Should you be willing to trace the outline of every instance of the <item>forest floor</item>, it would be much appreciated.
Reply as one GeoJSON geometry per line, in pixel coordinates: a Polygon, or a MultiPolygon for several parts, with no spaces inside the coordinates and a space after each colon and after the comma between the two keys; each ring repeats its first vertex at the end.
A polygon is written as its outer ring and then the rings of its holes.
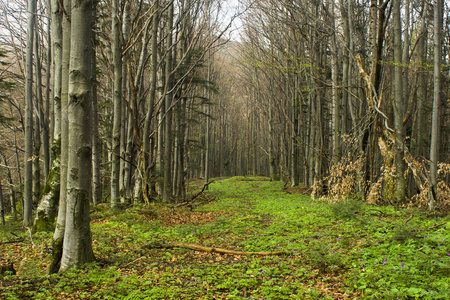
{"type": "MultiPolygon", "coordinates": [[[[106,204],[93,208],[91,225],[96,262],[82,270],[72,270],[60,275],[46,275],[50,259],[51,232],[41,232],[33,234],[34,248],[27,232],[19,224],[8,221],[7,226],[0,226],[0,260],[13,262],[17,275],[0,275],[0,299],[276,299],[450,299],[450,246],[449,217],[433,215],[417,210],[367,206],[355,200],[332,204],[325,200],[312,200],[304,187],[284,190],[282,182],[271,182],[261,177],[235,177],[216,181],[188,207],[177,207],[154,204],[149,207],[137,206],[111,211],[106,204]],[[211,252],[195,251],[195,245],[216,248],[211,252]],[[221,254],[220,249],[241,251],[241,254],[221,254]]],[[[198,181],[191,184],[199,190],[202,184],[198,181]]]]}

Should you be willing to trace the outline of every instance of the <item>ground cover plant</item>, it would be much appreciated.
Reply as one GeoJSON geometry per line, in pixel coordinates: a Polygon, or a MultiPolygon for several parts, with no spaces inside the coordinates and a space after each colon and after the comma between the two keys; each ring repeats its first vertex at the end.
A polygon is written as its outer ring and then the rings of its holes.
{"type": "Polygon", "coordinates": [[[52,232],[37,233],[33,235],[34,248],[28,234],[17,224],[9,220],[6,226],[0,226],[0,255],[3,261],[12,261],[17,274],[7,273],[0,277],[0,294],[2,299],[267,299],[450,299],[450,256],[448,218],[414,210],[369,206],[355,200],[330,204],[326,199],[312,200],[310,196],[301,194],[306,190],[301,188],[284,190],[282,182],[272,182],[262,177],[235,177],[213,182],[200,200],[189,207],[179,207],[154,204],[150,206],[135,206],[112,211],[106,206],[95,207],[92,211],[92,229],[96,262],[81,270],[72,270],[61,275],[46,275],[51,256],[50,247],[52,232]],[[276,252],[276,255],[235,255],[203,252],[181,247],[161,247],[172,243],[183,243],[244,252],[276,252]]]}

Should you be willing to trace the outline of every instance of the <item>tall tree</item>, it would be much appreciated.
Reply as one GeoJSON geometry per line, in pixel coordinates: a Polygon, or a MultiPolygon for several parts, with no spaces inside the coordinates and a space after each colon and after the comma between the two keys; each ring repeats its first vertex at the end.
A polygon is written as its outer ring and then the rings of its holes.
{"type": "Polygon", "coordinates": [[[59,271],[63,272],[71,268],[80,266],[93,261],[94,257],[92,246],[92,237],[90,229],[90,215],[89,210],[91,191],[91,180],[92,138],[91,134],[92,82],[92,11],[93,5],[92,0],[73,0],[71,11],[71,50],[69,87],[68,125],[70,129],[69,134],[67,188],[66,221],[61,265],[59,271]]]}

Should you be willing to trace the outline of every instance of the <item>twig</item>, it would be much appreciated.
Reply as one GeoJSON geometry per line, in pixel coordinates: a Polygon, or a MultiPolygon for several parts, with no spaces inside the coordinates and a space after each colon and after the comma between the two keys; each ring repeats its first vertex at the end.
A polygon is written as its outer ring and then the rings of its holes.
{"type": "Polygon", "coordinates": [[[141,256],[143,257],[140,257],[120,267],[120,268],[124,268],[142,259],[146,258],[146,256],[141,256]]]}
{"type": "Polygon", "coordinates": [[[32,242],[32,247],[35,248],[35,244],[33,240],[31,229],[28,227],[24,226],[24,229],[25,227],[28,231],[30,236],[31,244],[32,242]]]}
{"type": "Polygon", "coordinates": [[[194,202],[195,202],[195,199],[203,193],[208,186],[212,183],[214,183],[214,180],[205,184],[200,192],[193,196],[191,198],[189,201],[187,201],[174,205],[173,207],[188,206],[194,202]]]}
{"type": "Polygon", "coordinates": [[[412,214],[407,218],[409,219],[405,220],[404,224],[406,224],[413,218],[413,214],[412,214]]]}

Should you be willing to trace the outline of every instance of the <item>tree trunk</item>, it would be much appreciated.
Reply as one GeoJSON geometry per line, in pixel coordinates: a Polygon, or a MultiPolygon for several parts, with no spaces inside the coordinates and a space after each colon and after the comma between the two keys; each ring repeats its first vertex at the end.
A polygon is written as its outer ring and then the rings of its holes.
{"type": "Polygon", "coordinates": [[[120,144],[121,122],[121,117],[122,95],[121,91],[122,87],[122,74],[121,45],[120,28],[119,5],[119,0],[112,0],[112,53],[113,57],[114,79],[113,106],[114,105],[113,117],[112,144],[111,178],[111,207],[115,208],[119,200],[119,183],[120,161],[120,144]]]}
{"type": "Polygon", "coordinates": [[[165,70],[166,76],[165,93],[166,91],[165,100],[166,109],[165,114],[165,131],[164,135],[165,139],[164,144],[164,166],[163,189],[163,202],[167,203],[171,201],[172,193],[172,176],[171,178],[172,170],[172,161],[171,157],[172,151],[172,109],[173,93],[172,89],[173,83],[173,76],[172,72],[173,68],[173,48],[172,50],[173,42],[173,33],[174,5],[172,1],[168,8],[167,23],[166,62],[165,70]]]}
{"type": "Polygon", "coordinates": [[[432,123],[430,153],[430,174],[432,189],[432,196],[429,201],[429,210],[435,210],[437,198],[437,163],[439,159],[440,129],[440,113],[441,91],[441,72],[442,50],[442,35],[443,13],[443,0],[435,0],[434,5],[434,67],[433,80],[434,84],[433,97],[432,123]]]}
{"type": "Polygon", "coordinates": [[[5,226],[6,225],[5,220],[5,211],[3,199],[2,189],[1,178],[0,179],[0,218],[3,226],[5,226]]]}
{"type": "Polygon", "coordinates": [[[71,44],[71,4],[70,0],[64,0],[61,8],[64,12],[61,25],[62,31],[61,73],[61,122],[60,145],[60,149],[61,153],[60,158],[60,196],[57,222],[52,243],[53,253],[52,262],[49,268],[50,274],[59,271],[63,248],[66,220],[67,179],[68,141],[68,135],[69,131],[68,124],[68,110],[69,76],[69,71],[71,44]]]}
{"type": "Polygon", "coordinates": [[[402,33],[400,7],[401,0],[394,0],[393,5],[394,38],[394,88],[395,98],[393,102],[394,114],[395,136],[395,156],[396,178],[396,184],[395,195],[397,206],[406,202],[406,191],[405,164],[403,159],[404,153],[404,142],[405,132],[403,124],[404,112],[403,82],[402,77],[402,33]]]}
{"type": "MultiPolygon", "coordinates": [[[[43,117],[41,121],[42,127],[42,140],[43,154],[42,152],[43,160],[43,171],[44,179],[48,177],[50,170],[50,145],[53,137],[51,130],[51,125],[53,122],[53,115],[50,106],[51,99],[50,98],[50,92],[52,83],[51,80],[52,53],[51,48],[51,35],[50,22],[47,25],[47,33],[46,33],[49,45],[47,46],[47,50],[46,71],[45,103],[43,109],[43,117]]],[[[50,1],[48,0],[46,1],[47,11],[47,16],[50,20],[51,16],[51,10],[50,1]]]]}
{"type": "Polygon", "coordinates": [[[7,180],[8,184],[10,187],[10,198],[11,210],[13,217],[13,221],[17,221],[17,213],[16,200],[14,186],[12,179],[11,173],[11,169],[8,166],[8,162],[5,155],[1,153],[0,154],[3,158],[3,162],[7,169],[7,180]]]}
{"type": "Polygon", "coordinates": [[[52,0],[51,8],[52,8],[51,18],[52,44],[52,48],[53,52],[52,56],[53,60],[53,68],[54,72],[53,77],[53,103],[54,125],[53,140],[60,140],[61,128],[61,91],[62,53],[62,12],[61,5],[59,0],[52,0]]]}
{"type": "MultiPolygon", "coordinates": [[[[92,116],[91,120],[92,128],[92,204],[97,205],[101,203],[102,199],[102,186],[100,170],[100,159],[101,141],[99,137],[98,122],[97,95],[97,72],[93,72],[92,99],[92,116]]],[[[92,50],[92,62],[93,70],[97,69],[97,61],[95,53],[95,47],[92,50]]],[[[93,16],[94,18],[97,11],[96,5],[94,1],[93,16]]],[[[94,41],[94,45],[96,44],[95,40],[98,38],[96,35],[93,37],[94,41]]]]}
{"type": "Polygon", "coordinates": [[[41,61],[39,49],[39,35],[36,30],[34,41],[35,65],[35,97],[36,95],[34,108],[35,114],[34,118],[33,155],[33,205],[37,206],[39,202],[39,197],[41,193],[41,187],[40,183],[41,179],[40,154],[42,142],[41,137],[41,129],[43,129],[44,115],[42,106],[43,102],[41,85],[42,87],[42,82],[41,61]]]}
{"type": "Polygon", "coordinates": [[[92,247],[92,238],[90,228],[89,199],[91,188],[91,165],[92,151],[91,144],[92,140],[91,131],[91,110],[92,104],[91,100],[92,76],[92,30],[91,26],[92,14],[92,0],[72,0],[71,50],[69,88],[69,106],[68,110],[70,131],[69,138],[68,172],[67,181],[67,202],[65,231],[61,264],[59,272],[63,272],[74,267],[78,268],[86,263],[92,262],[94,258],[92,247]]]}
{"type": "Polygon", "coordinates": [[[426,73],[423,67],[426,65],[427,53],[426,49],[427,47],[427,36],[426,13],[428,6],[425,0],[422,5],[421,21],[420,30],[417,43],[417,65],[419,65],[418,83],[417,98],[417,133],[415,137],[416,139],[416,151],[415,153],[418,158],[425,155],[425,141],[428,136],[426,128],[426,115],[427,92],[427,88],[426,73]]]}
{"type": "Polygon", "coordinates": [[[23,212],[24,211],[23,225],[27,227],[32,223],[32,179],[33,143],[33,120],[32,116],[33,106],[33,46],[35,22],[36,4],[36,0],[28,0],[28,10],[27,33],[26,58],[26,104],[25,127],[25,173],[24,196],[23,212]]]}
{"type": "Polygon", "coordinates": [[[331,53],[332,91],[332,163],[335,164],[339,161],[341,155],[340,138],[340,116],[341,118],[340,105],[341,101],[339,101],[338,96],[338,50],[336,38],[335,24],[334,1],[330,4],[329,10],[331,14],[331,39],[330,43],[331,53]]]}
{"type": "Polygon", "coordinates": [[[146,112],[143,139],[143,152],[141,156],[144,162],[142,172],[144,178],[143,189],[144,199],[148,199],[150,192],[149,188],[150,186],[149,181],[151,174],[150,166],[152,159],[151,136],[151,126],[154,116],[154,108],[156,101],[157,76],[158,64],[158,39],[157,41],[159,18],[159,1],[155,0],[153,4],[152,30],[151,47],[151,69],[150,82],[151,86],[150,89],[147,113],[146,112]]]}

